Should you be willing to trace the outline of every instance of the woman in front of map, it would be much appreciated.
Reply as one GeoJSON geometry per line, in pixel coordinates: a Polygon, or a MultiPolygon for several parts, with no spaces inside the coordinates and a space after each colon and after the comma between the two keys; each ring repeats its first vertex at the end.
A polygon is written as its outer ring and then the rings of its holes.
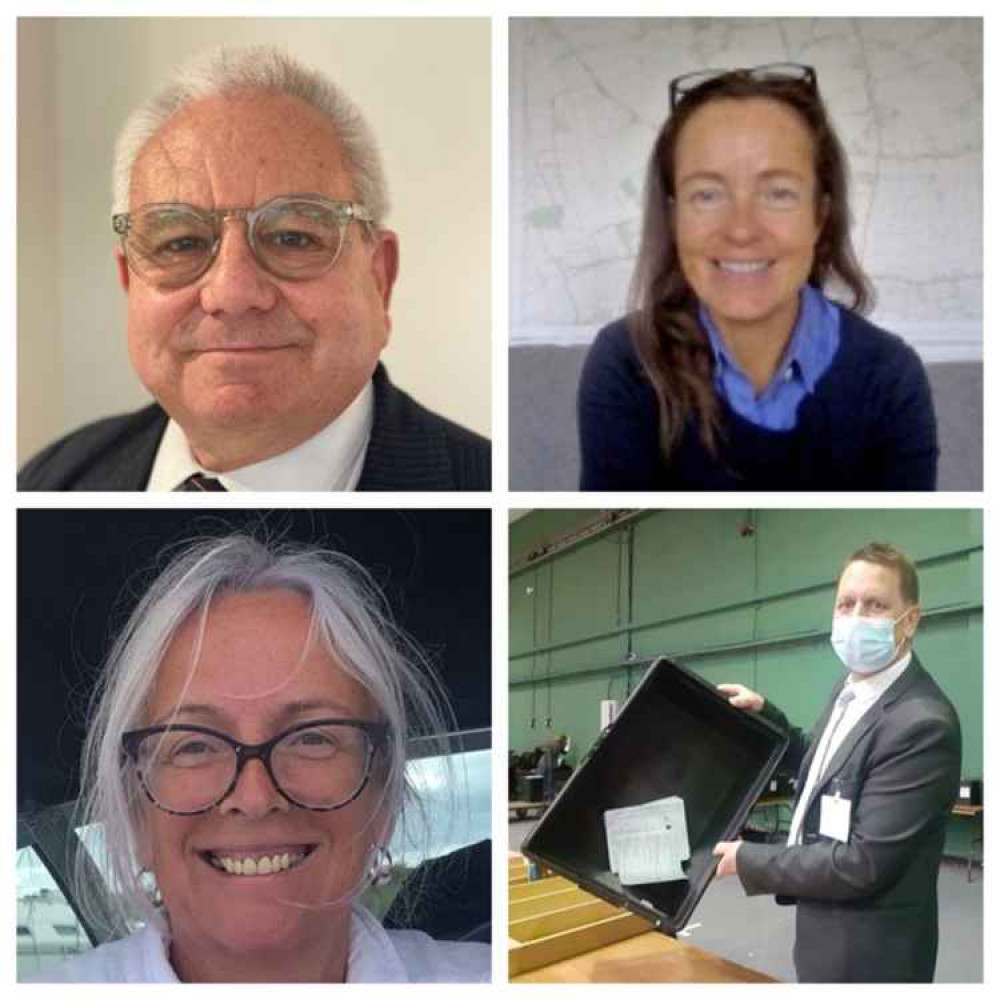
{"type": "Polygon", "coordinates": [[[658,134],[648,169],[641,245],[631,288],[632,313],[601,330],[585,362],[578,398],[583,490],[934,490],[938,449],[929,381],[917,355],[903,340],[863,320],[873,295],[850,242],[846,156],[830,123],[811,67],[783,64],[682,76],[670,83],[671,114],[658,134]],[[824,292],[831,283],[846,291],[848,306],[832,302],[824,292]]]}

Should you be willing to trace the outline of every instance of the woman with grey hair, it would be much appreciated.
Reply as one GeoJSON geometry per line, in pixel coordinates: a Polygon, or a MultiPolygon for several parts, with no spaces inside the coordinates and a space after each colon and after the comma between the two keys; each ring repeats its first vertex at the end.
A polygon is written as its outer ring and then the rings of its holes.
{"type": "Polygon", "coordinates": [[[116,641],[94,700],[93,718],[84,749],[80,824],[104,830],[104,880],[96,884],[86,852],[80,852],[76,887],[92,922],[123,938],[76,957],[46,975],[47,981],[220,982],[342,982],[473,981],[489,979],[488,945],[436,941],[419,931],[387,931],[358,900],[366,887],[386,881],[392,869],[387,847],[395,827],[406,824],[417,804],[405,776],[407,738],[442,734],[447,710],[438,685],[416,647],[393,625],[383,598],[363,569],[347,557],[317,549],[263,542],[240,534],[192,543],[175,556],[141,600],[116,641]]]}

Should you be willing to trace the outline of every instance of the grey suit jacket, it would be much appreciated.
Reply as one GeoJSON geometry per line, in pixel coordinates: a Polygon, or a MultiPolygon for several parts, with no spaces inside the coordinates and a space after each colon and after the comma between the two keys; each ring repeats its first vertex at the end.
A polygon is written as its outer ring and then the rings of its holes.
{"type": "MultiPolygon", "coordinates": [[[[357,489],[361,491],[418,490],[490,490],[490,443],[486,439],[429,411],[393,385],[381,363],[374,372],[374,419],[371,438],[357,489]]],[[[83,491],[87,490],[138,491],[146,488],[168,415],[155,403],[135,413],[108,418],[86,426],[54,442],[29,461],[18,475],[18,490],[83,491]]]]}
{"type": "MultiPolygon", "coordinates": [[[[747,894],[775,894],[780,902],[797,902],[795,964],[800,982],[871,982],[932,981],[937,951],[937,877],[950,810],[956,799],[960,775],[961,739],[959,720],[949,700],[915,657],[910,665],[850,731],[811,794],[803,822],[801,846],[743,843],[736,857],[739,877],[747,894]],[[849,841],[844,843],[819,835],[821,795],[838,792],[852,803],[849,841]]],[[[790,763],[799,765],[799,789],[803,789],[811,760],[834,706],[840,685],[807,741],[800,730],[791,730],[790,763]]],[[[787,719],[769,704],[764,711],[788,729],[787,719]]]]}

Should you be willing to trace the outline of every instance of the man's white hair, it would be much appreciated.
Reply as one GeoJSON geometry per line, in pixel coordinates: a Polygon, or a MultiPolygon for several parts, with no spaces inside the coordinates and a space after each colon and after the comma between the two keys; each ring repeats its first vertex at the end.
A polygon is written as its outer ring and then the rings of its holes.
{"type": "Polygon", "coordinates": [[[341,89],[321,73],[307,67],[274,46],[261,45],[241,47],[224,46],[202,54],[174,70],[166,86],[130,114],[116,142],[113,169],[113,212],[128,212],[132,171],[142,149],[176,112],[196,101],[211,97],[226,97],[249,91],[256,91],[298,98],[322,113],[330,120],[338,138],[345,164],[353,179],[355,199],[365,205],[379,227],[389,211],[389,197],[380,155],[374,133],[360,110],[341,89]]]}

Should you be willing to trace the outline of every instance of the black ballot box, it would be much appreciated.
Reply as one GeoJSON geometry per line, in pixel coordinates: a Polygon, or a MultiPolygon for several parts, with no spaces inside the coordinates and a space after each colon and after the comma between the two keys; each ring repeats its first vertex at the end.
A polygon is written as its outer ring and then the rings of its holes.
{"type": "Polygon", "coordinates": [[[759,715],[734,708],[715,687],[675,662],[662,658],[655,660],[614,721],[602,733],[522,846],[522,854],[600,897],[650,920],[655,928],[672,936],[683,928],[711,880],[719,859],[711,853],[718,841],[736,839],[787,748],[787,733],[759,715]],[[645,804],[672,795],[683,799],[691,857],[682,867],[687,877],[681,880],[625,886],[610,870],[603,812],[609,809],[645,804]]]}

